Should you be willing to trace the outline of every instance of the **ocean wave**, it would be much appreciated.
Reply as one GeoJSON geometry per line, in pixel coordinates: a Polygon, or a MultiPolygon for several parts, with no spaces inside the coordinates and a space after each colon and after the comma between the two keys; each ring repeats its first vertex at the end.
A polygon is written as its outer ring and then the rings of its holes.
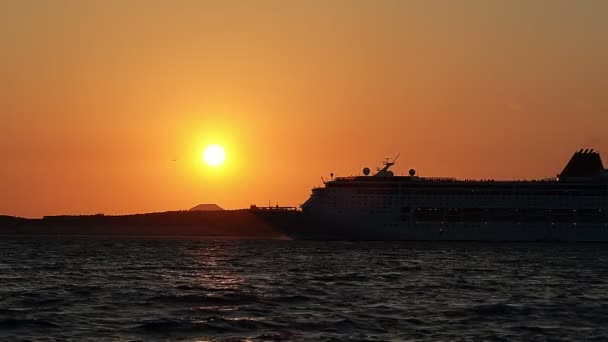
{"type": "Polygon", "coordinates": [[[307,296],[301,295],[288,295],[284,296],[273,296],[267,297],[265,298],[267,302],[269,302],[279,304],[287,304],[304,303],[309,301],[313,299],[312,298],[307,296]]]}
{"type": "Polygon", "coordinates": [[[28,319],[20,318],[22,319],[14,318],[7,318],[3,319],[0,319],[0,329],[7,330],[13,329],[34,328],[58,329],[62,327],[58,324],[54,323],[50,321],[37,319],[28,319]]]}
{"type": "Polygon", "coordinates": [[[93,294],[94,292],[98,292],[102,289],[101,288],[100,286],[92,285],[80,285],[82,286],[74,285],[69,285],[65,287],[66,290],[71,292],[73,294],[79,296],[89,296],[93,294]]]}
{"type": "Polygon", "coordinates": [[[533,308],[527,305],[519,305],[500,302],[499,303],[474,305],[454,310],[445,311],[444,315],[455,318],[471,318],[472,315],[478,317],[505,316],[521,317],[530,315],[534,312],[533,308]]]}
{"type": "Polygon", "coordinates": [[[22,306],[29,307],[54,306],[64,302],[66,300],[59,298],[45,298],[32,297],[28,298],[23,298],[20,303],[22,306]]]}
{"type": "Polygon", "coordinates": [[[348,282],[352,281],[353,282],[361,281],[362,282],[370,280],[370,276],[358,273],[345,273],[341,274],[326,274],[314,276],[312,278],[313,280],[329,282],[334,282],[339,281],[348,282]]]}
{"type": "MultiPolygon", "coordinates": [[[[255,340],[268,341],[284,341],[293,340],[297,338],[298,334],[292,332],[286,331],[282,332],[267,332],[262,334],[255,337],[255,340]]],[[[238,339],[238,342],[242,342],[244,340],[242,339],[238,339]]],[[[235,342],[237,341],[235,338],[235,342]]]]}
{"type": "Polygon", "coordinates": [[[333,333],[337,334],[343,332],[347,332],[366,331],[370,333],[381,333],[386,331],[374,321],[369,321],[359,320],[353,317],[341,317],[337,318],[333,317],[326,317],[322,320],[314,318],[303,320],[299,320],[294,322],[290,322],[290,328],[299,331],[314,331],[326,333],[333,333]]]}
{"type": "Polygon", "coordinates": [[[187,285],[181,284],[183,285],[178,285],[174,287],[177,289],[183,291],[190,291],[211,292],[219,292],[226,291],[226,289],[224,288],[217,288],[207,287],[195,285],[187,285]]]}
{"type": "Polygon", "coordinates": [[[504,303],[494,303],[496,304],[479,305],[472,307],[472,310],[479,315],[510,315],[525,316],[529,315],[533,313],[533,308],[527,305],[519,305],[504,303]]]}
{"type": "Polygon", "coordinates": [[[0,308],[0,315],[13,315],[22,314],[26,311],[25,310],[21,309],[16,309],[0,308]]]}
{"type": "Polygon", "coordinates": [[[212,316],[198,320],[172,320],[172,319],[148,321],[137,324],[133,329],[136,331],[144,333],[170,335],[174,334],[209,333],[235,333],[252,332],[264,329],[273,329],[277,330],[281,328],[281,325],[248,318],[229,318],[218,316],[212,316]]]}
{"type": "Polygon", "coordinates": [[[157,302],[181,304],[179,303],[194,304],[224,305],[240,305],[253,303],[259,301],[258,297],[246,294],[229,293],[225,293],[220,295],[188,294],[184,295],[165,295],[155,296],[149,299],[150,301],[157,302]]]}

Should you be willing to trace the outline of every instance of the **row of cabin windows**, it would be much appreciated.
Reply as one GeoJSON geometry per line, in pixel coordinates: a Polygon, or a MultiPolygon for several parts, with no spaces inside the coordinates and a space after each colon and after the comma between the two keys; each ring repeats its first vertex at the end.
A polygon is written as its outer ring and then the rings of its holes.
{"type": "MultiPolygon", "coordinates": [[[[529,199],[541,200],[543,201],[548,199],[562,201],[571,201],[576,198],[562,196],[549,198],[542,198],[522,196],[510,196],[506,197],[467,195],[455,196],[446,196],[429,194],[425,196],[398,196],[400,197],[392,196],[378,196],[370,195],[372,196],[355,195],[351,196],[351,200],[358,204],[363,203],[369,204],[374,203],[387,203],[392,204],[407,199],[419,199],[442,200],[448,201],[459,200],[479,200],[486,201],[510,199],[518,199],[516,200],[529,199]]],[[[584,196],[578,200],[588,202],[599,204],[604,203],[608,203],[608,197],[596,196],[584,196]]],[[[338,199],[334,196],[330,198],[335,201],[338,199]]]]}
{"type": "Polygon", "coordinates": [[[559,191],[496,191],[474,190],[461,190],[457,191],[449,190],[445,191],[435,190],[405,190],[399,191],[395,190],[373,189],[363,189],[357,190],[357,194],[370,195],[443,195],[469,195],[504,196],[604,196],[608,195],[608,191],[604,190],[572,191],[565,190],[559,191]]]}
{"type": "MultiPolygon", "coordinates": [[[[468,222],[546,222],[569,223],[577,222],[586,223],[603,223],[608,222],[608,212],[600,209],[584,209],[580,210],[564,209],[528,209],[510,208],[512,209],[498,208],[483,209],[477,208],[418,208],[413,211],[413,217],[415,221],[434,221],[457,222],[463,221],[468,222]]],[[[402,217],[408,216],[402,213],[402,217]]]]}
{"type": "Polygon", "coordinates": [[[514,190],[523,191],[560,191],[562,190],[577,191],[581,190],[586,191],[600,190],[607,191],[605,184],[592,183],[588,184],[536,184],[527,186],[526,184],[512,184],[500,186],[488,186],[469,184],[436,185],[420,183],[421,184],[413,184],[405,186],[400,186],[400,184],[345,184],[329,183],[325,189],[339,188],[370,189],[374,190],[376,189],[391,190],[400,189],[406,191],[420,189],[429,189],[432,191],[445,191],[477,189],[488,191],[510,191],[514,190]]]}
{"type": "MultiPolygon", "coordinates": [[[[400,203],[404,198],[380,196],[369,196],[353,195],[350,202],[343,201],[339,201],[336,196],[331,196],[330,199],[332,203],[336,204],[362,206],[380,204],[386,206],[400,203]]],[[[500,199],[500,198],[485,196],[459,196],[458,198],[430,195],[428,196],[419,197],[419,199],[438,200],[443,200],[447,203],[457,200],[477,200],[490,201],[500,199]]],[[[579,199],[584,203],[593,204],[604,204],[608,202],[607,197],[591,196],[579,199]]],[[[552,200],[559,200],[569,201],[574,200],[571,198],[552,198],[552,200]]],[[[512,197],[512,199],[525,199],[527,198],[517,197],[512,197]]]]}
{"type": "MultiPolygon", "coordinates": [[[[450,200],[457,199],[508,199],[537,198],[541,195],[548,196],[552,199],[565,199],[570,200],[580,198],[581,200],[588,199],[592,199],[602,201],[608,201],[608,196],[595,194],[555,193],[492,193],[468,192],[450,193],[450,194],[431,192],[411,192],[400,194],[393,194],[388,196],[384,194],[376,194],[372,193],[368,194],[358,193],[350,196],[352,200],[368,200],[368,199],[389,201],[400,200],[411,198],[442,199],[450,200]]],[[[332,200],[337,200],[343,198],[343,194],[331,193],[327,193],[326,197],[332,200]]]]}

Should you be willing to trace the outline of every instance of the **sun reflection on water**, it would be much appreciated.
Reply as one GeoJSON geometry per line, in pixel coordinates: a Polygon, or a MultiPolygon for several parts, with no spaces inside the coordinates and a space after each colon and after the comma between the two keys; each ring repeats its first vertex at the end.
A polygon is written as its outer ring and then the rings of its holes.
{"type": "Polygon", "coordinates": [[[195,287],[212,295],[219,292],[238,291],[245,280],[236,274],[230,264],[234,261],[229,246],[223,245],[222,247],[206,244],[200,248],[188,250],[186,257],[194,267],[192,276],[195,287]]]}

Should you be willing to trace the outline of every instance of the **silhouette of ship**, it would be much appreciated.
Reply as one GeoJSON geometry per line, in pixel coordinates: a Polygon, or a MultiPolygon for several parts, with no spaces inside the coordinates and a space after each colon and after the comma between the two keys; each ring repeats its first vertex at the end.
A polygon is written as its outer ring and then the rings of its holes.
{"type": "Polygon", "coordinates": [[[604,167],[599,153],[591,149],[576,151],[559,176],[554,178],[539,180],[509,181],[487,180],[460,180],[453,178],[419,177],[412,168],[407,176],[397,176],[390,170],[398,157],[385,159],[383,166],[372,176],[368,167],[363,170],[363,176],[337,177],[325,182],[323,187],[313,188],[310,196],[300,209],[285,207],[251,207],[252,211],[270,222],[292,239],[339,240],[414,240],[489,241],[575,241],[608,242],[608,171],[604,167]]]}

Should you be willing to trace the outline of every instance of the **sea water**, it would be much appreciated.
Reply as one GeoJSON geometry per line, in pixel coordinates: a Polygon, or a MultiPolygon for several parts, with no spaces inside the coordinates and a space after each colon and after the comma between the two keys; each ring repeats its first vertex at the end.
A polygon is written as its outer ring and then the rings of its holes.
{"type": "Polygon", "coordinates": [[[334,242],[175,238],[1,237],[0,242],[0,341],[181,341],[318,340],[391,341],[414,340],[585,340],[608,341],[608,244],[500,243],[334,242]]]}

